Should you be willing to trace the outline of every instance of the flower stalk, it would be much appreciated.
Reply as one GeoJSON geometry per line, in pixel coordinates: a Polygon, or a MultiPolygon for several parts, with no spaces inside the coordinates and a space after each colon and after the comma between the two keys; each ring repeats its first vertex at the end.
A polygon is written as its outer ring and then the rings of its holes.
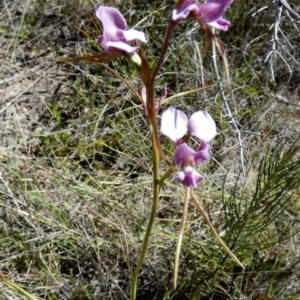
{"type": "Polygon", "coordinates": [[[244,269],[245,269],[244,265],[238,259],[227,246],[222,239],[218,234],[216,230],[213,226],[208,217],[205,211],[197,199],[194,193],[191,190],[191,197],[196,207],[200,212],[202,215],[205,221],[209,227],[216,238],[219,242],[223,248],[234,261],[240,266],[244,269]]]}
{"type": "Polygon", "coordinates": [[[187,187],[185,192],[184,203],[183,209],[181,222],[180,227],[180,231],[178,237],[177,245],[176,249],[174,266],[173,277],[173,289],[175,290],[177,287],[178,278],[178,274],[180,255],[182,242],[184,233],[185,225],[187,214],[188,207],[190,196],[190,189],[191,188],[187,187]]]}
{"type": "Polygon", "coordinates": [[[151,135],[152,145],[152,155],[153,171],[152,169],[153,175],[153,195],[152,206],[146,231],[143,242],[141,253],[136,267],[134,271],[131,283],[131,287],[130,300],[135,300],[137,291],[137,283],[138,275],[142,266],[146,253],[155,217],[158,205],[160,188],[161,187],[160,183],[159,170],[159,154],[157,140],[151,122],[150,124],[151,135]]]}
{"type": "Polygon", "coordinates": [[[169,165],[170,165],[161,148],[159,138],[159,134],[157,122],[157,112],[154,94],[154,83],[155,77],[159,70],[166,52],[168,45],[168,41],[171,35],[172,29],[168,28],[163,47],[160,57],[153,75],[150,75],[147,62],[144,57],[144,54],[140,51],[142,61],[141,72],[141,76],[146,88],[146,107],[149,126],[151,134],[152,152],[153,194],[152,205],[147,227],[143,242],[141,253],[136,267],[133,273],[131,284],[130,300],[136,300],[138,275],[142,266],[146,253],[157,209],[158,205],[160,189],[163,183],[166,178],[164,177],[162,182],[160,179],[159,170],[160,154],[169,165]]]}

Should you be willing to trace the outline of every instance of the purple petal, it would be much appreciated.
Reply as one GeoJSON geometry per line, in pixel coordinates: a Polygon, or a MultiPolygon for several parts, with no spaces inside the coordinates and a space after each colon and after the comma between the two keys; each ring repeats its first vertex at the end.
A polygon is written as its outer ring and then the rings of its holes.
{"type": "Polygon", "coordinates": [[[138,48],[129,45],[128,42],[136,40],[139,40],[143,42],[146,42],[145,36],[143,32],[138,31],[134,29],[127,30],[127,24],[125,19],[121,13],[115,8],[106,6],[101,6],[96,10],[96,15],[101,22],[103,27],[103,35],[99,36],[98,39],[101,45],[104,50],[109,50],[109,48],[117,49],[127,53],[132,53],[138,48]]]}
{"type": "Polygon", "coordinates": [[[97,18],[101,21],[103,27],[103,31],[113,33],[121,30],[122,31],[127,29],[127,24],[125,19],[121,13],[116,8],[107,6],[101,6],[96,10],[96,14],[97,18]]]}
{"type": "Polygon", "coordinates": [[[231,23],[223,19],[222,16],[228,8],[233,2],[235,0],[209,0],[204,3],[200,3],[196,0],[183,0],[172,12],[172,21],[178,22],[188,17],[192,17],[199,22],[207,23],[207,24],[220,30],[227,31],[231,23]]]}
{"type": "Polygon", "coordinates": [[[188,128],[192,135],[200,139],[200,140],[208,142],[212,140],[215,136],[217,132],[216,131],[216,126],[214,121],[208,112],[202,111],[198,111],[193,114],[190,118],[188,122],[188,128]]]}
{"type": "Polygon", "coordinates": [[[187,1],[183,1],[181,6],[173,10],[172,15],[172,20],[178,22],[185,19],[186,18],[192,13],[197,15],[198,13],[199,15],[199,5],[198,1],[194,0],[185,0],[187,1]]]}
{"type": "Polygon", "coordinates": [[[196,154],[196,151],[189,147],[186,143],[181,143],[177,148],[175,152],[174,159],[176,165],[181,166],[188,160],[193,162],[193,158],[196,154]]]}
{"type": "Polygon", "coordinates": [[[195,154],[194,159],[195,164],[199,164],[204,163],[209,161],[211,156],[210,148],[209,144],[204,141],[202,141],[199,147],[196,152],[196,156],[195,154]]]}
{"type": "Polygon", "coordinates": [[[120,42],[126,43],[126,40],[122,31],[115,32],[111,32],[103,30],[103,35],[98,36],[98,40],[101,45],[102,48],[104,49],[108,49],[109,47],[107,44],[110,42],[120,42]]]}
{"type": "Polygon", "coordinates": [[[208,23],[213,22],[221,18],[222,16],[230,5],[234,0],[209,0],[205,3],[203,3],[199,4],[200,12],[200,17],[199,19],[203,22],[208,23]]]}
{"type": "Polygon", "coordinates": [[[228,31],[229,27],[231,26],[231,22],[226,20],[222,18],[219,19],[213,22],[208,23],[208,25],[209,25],[217,29],[217,30],[228,31]]]}
{"type": "Polygon", "coordinates": [[[210,153],[209,146],[206,142],[202,142],[200,146],[197,151],[196,151],[191,148],[185,143],[180,144],[177,148],[175,152],[174,159],[174,163],[175,161],[176,165],[181,166],[185,165],[187,163],[194,165],[195,164],[200,164],[209,161],[210,157],[210,153]]]}
{"type": "Polygon", "coordinates": [[[162,115],[161,124],[161,132],[166,136],[170,138],[175,144],[186,134],[187,130],[188,119],[184,112],[183,112],[172,107],[171,107],[165,111],[162,115]]]}
{"type": "Polygon", "coordinates": [[[190,168],[186,168],[184,171],[178,172],[176,173],[175,178],[181,183],[191,188],[197,188],[197,184],[202,180],[204,179],[204,177],[194,169],[192,167],[188,167],[190,168]]]}

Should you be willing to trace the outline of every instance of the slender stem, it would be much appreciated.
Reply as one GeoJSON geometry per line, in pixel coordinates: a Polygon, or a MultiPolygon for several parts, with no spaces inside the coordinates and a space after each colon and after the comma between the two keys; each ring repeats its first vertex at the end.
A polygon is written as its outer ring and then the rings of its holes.
{"type": "Polygon", "coordinates": [[[196,197],[192,191],[191,192],[192,200],[193,200],[198,210],[199,210],[208,226],[209,226],[212,232],[224,249],[232,259],[244,269],[246,269],[245,268],[241,262],[238,259],[231,251],[224,242],[218,234],[217,232],[210,221],[205,211],[201,205],[197,200],[196,197]]]}
{"type": "Polygon", "coordinates": [[[154,137],[157,142],[157,144],[156,142],[158,152],[160,156],[167,165],[171,168],[172,166],[172,164],[167,157],[162,149],[159,138],[159,133],[157,123],[157,117],[155,117],[156,125],[157,126],[153,126],[153,133],[154,137]]]}
{"type": "Polygon", "coordinates": [[[177,24],[177,23],[171,21],[168,26],[164,37],[164,40],[161,53],[157,64],[152,76],[151,84],[149,85],[153,86],[155,78],[157,75],[163,62],[165,56],[169,43],[170,38],[174,29],[177,24]]]}
{"type": "Polygon", "coordinates": [[[131,284],[131,291],[130,300],[135,300],[137,292],[137,283],[138,275],[142,266],[145,257],[149,239],[154,221],[157,208],[158,204],[160,188],[162,184],[159,177],[159,155],[161,154],[164,160],[170,165],[172,165],[165,156],[160,146],[157,122],[157,115],[155,99],[154,94],[154,81],[157,74],[162,64],[166,51],[168,47],[169,40],[173,30],[176,24],[171,22],[168,27],[166,32],[162,49],[159,60],[149,83],[145,83],[147,92],[147,101],[148,119],[150,126],[152,145],[153,176],[153,199],[151,211],[145,235],[140,256],[138,263],[134,271],[131,284]]]}
{"type": "Polygon", "coordinates": [[[175,255],[175,259],[173,277],[173,285],[174,291],[177,287],[178,276],[179,262],[181,248],[185,225],[187,213],[189,200],[190,196],[190,189],[189,186],[186,190],[184,201],[183,212],[181,221],[180,230],[178,238],[176,251],[175,255]]]}
{"type": "Polygon", "coordinates": [[[143,101],[141,97],[138,93],[128,81],[123,78],[120,74],[111,68],[107,65],[102,63],[101,65],[108,70],[118,78],[132,91],[135,96],[140,102],[142,105],[143,103],[143,101]]]}
{"type": "Polygon", "coordinates": [[[165,180],[171,176],[175,171],[175,167],[172,163],[172,165],[170,165],[169,169],[161,176],[159,184],[159,188],[160,190],[165,180]]]}
{"type": "Polygon", "coordinates": [[[199,91],[208,89],[214,86],[212,85],[206,85],[208,86],[198,88],[191,90],[186,91],[179,93],[176,94],[164,99],[161,103],[161,106],[166,104],[171,101],[177,98],[191,94],[199,91]]]}
{"type": "Polygon", "coordinates": [[[137,291],[137,283],[138,275],[142,266],[145,257],[149,239],[154,221],[157,208],[158,204],[160,187],[159,170],[159,154],[157,142],[151,123],[150,124],[151,133],[152,141],[152,150],[153,172],[153,201],[150,215],[145,235],[143,243],[141,252],[138,263],[134,272],[131,284],[131,295],[130,300],[135,300],[137,291]]]}
{"type": "MultiPolygon", "coordinates": [[[[155,140],[156,149],[159,154],[166,163],[167,165],[171,166],[171,163],[166,156],[163,151],[161,147],[159,137],[159,133],[157,121],[157,112],[155,98],[154,93],[154,89],[153,84],[151,85],[146,87],[147,95],[147,104],[148,118],[149,122],[152,126],[152,132],[151,130],[152,136],[152,140],[155,140]]],[[[151,81],[154,80],[152,76],[151,81]]]]}

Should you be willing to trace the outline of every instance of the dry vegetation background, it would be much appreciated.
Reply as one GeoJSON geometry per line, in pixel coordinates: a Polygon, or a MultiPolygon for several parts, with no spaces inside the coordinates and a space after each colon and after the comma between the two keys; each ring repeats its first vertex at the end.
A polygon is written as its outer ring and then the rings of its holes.
{"type": "MultiPolygon", "coordinates": [[[[100,22],[93,16],[98,4],[114,5],[124,13],[129,25],[145,31],[150,43],[143,45],[151,66],[154,67],[174,1],[150,1],[36,0],[1,0],[0,8],[0,299],[26,299],[13,283],[40,299],[128,299],[130,276],[138,257],[151,205],[151,173],[149,135],[142,108],[124,83],[101,65],[80,62],[57,66],[56,59],[100,52],[96,38],[101,32],[100,22]]],[[[192,22],[186,22],[177,28],[156,84],[158,98],[164,83],[168,84],[168,96],[207,85],[213,85],[211,89],[176,98],[169,104],[182,109],[188,114],[199,109],[208,110],[216,120],[219,134],[213,143],[213,160],[200,171],[207,175],[204,185],[196,191],[218,232],[247,268],[243,273],[226,255],[194,207],[190,205],[180,267],[180,287],[175,292],[170,289],[173,261],[181,215],[184,189],[171,180],[164,186],[152,237],[144,266],[140,275],[138,299],[191,299],[193,291],[196,299],[300,299],[299,183],[300,179],[299,145],[300,121],[300,23],[283,8],[278,32],[277,55],[266,60],[273,46],[274,1],[236,0],[225,16],[234,24],[228,33],[217,33],[226,45],[232,84],[223,83],[228,104],[238,127],[244,151],[246,176],[241,175],[241,158],[237,132],[232,127],[219,92],[210,51],[206,57],[202,58],[203,34],[192,22]]],[[[125,59],[108,64],[137,89],[142,86],[137,73],[125,59]]],[[[288,0],[291,7],[300,14],[299,0],[288,0]]],[[[168,154],[172,156],[173,146],[162,138],[162,142],[168,154]]],[[[218,67],[222,73],[222,62],[217,58],[218,67]]]]}

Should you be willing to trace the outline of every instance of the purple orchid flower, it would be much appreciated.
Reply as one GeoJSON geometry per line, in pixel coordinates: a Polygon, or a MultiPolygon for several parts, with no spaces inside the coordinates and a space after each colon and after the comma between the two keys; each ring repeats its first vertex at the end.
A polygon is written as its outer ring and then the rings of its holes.
{"type": "Polygon", "coordinates": [[[217,132],[215,123],[211,116],[207,112],[201,111],[196,112],[188,119],[184,112],[171,107],[162,114],[161,127],[161,132],[172,140],[176,144],[176,149],[174,159],[175,164],[181,167],[182,171],[176,173],[175,178],[181,183],[192,188],[196,188],[198,184],[204,177],[194,169],[194,166],[209,161],[210,157],[210,150],[208,142],[214,138],[217,132]],[[194,136],[200,139],[201,143],[199,147],[196,151],[191,148],[185,143],[181,143],[181,138],[189,131],[194,136]]]}
{"type": "Polygon", "coordinates": [[[97,9],[96,14],[97,18],[101,21],[103,28],[103,35],[98,36],[98,40],[105,52],[106,51],[113,51],[118,50],[125,53],[130,54],[136,51],[138,47],[132,46],[129,44],[131,41],[138,40],[143,42],[147,42],[145,36],[143,32],[133,29],[127,29],[127,24],[125,19],[121,13],[115,8],[107,6],[101,6],[97,9]]]}
{"type": "Polygon", "coordinates": [[[227,31],[231,25],[230,21],[223,19],[222,15],[224,14],[228,7],[232,4],[234,0],[209,0],[204,3],[200,3],[196,0],[181,0],[173,11],[172,14],[172,21],[179,22],[184,19],[190,16],[198,22],[201,23],[205,23],[219,30],[227,31]]]}

